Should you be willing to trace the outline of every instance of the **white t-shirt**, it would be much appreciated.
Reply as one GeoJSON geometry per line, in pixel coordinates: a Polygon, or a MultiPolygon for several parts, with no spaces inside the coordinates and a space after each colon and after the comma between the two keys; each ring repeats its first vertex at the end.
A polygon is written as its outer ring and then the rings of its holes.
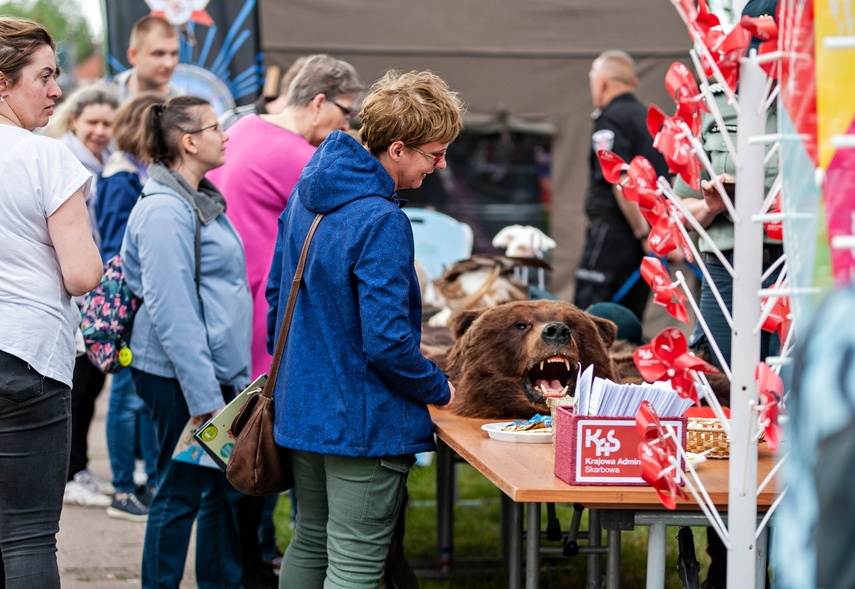
{"type": "Polygon", "coordinates": [[[40,374],[71,386],[75,354],[74,334],[75,323],[71,297],[64,287],[59,262],[48,231],[47,219],[82,186],[87,193],[92,175],[81,165],[68,148],[57,141],[14,126],[0,125],[0,250],[0,349],[24,360],[40,374]]]}

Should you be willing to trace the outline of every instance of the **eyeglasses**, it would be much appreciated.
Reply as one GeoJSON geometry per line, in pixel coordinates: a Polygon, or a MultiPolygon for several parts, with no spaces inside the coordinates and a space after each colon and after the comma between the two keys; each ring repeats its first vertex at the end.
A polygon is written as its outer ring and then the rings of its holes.
{"type": "Polygon", "coordinates": [[[435,166],[439,164],[441,160],[445,157],[447,150],[445,149],[440,152],[436,153],[431,153],[423,151],[417,148],[410,146],[406,146],[414,151],[418,152],[433,160],[435,166]]]}
{"type": "Polygon", "coordinates": [[[330,102],[341,110],[345,117],[349,119],[353,117],[355,113],[352,109],[349,109],[343,106],[331,98],[328,98],[329,102],[330,102]]]}
{"type": "Polygon", "coordinates": [[[212,124],[195,130],[183,131],[188,134],[197,134],[209,129],[213,129],[219,131],[220,126],[218,121],[212,124]]]}

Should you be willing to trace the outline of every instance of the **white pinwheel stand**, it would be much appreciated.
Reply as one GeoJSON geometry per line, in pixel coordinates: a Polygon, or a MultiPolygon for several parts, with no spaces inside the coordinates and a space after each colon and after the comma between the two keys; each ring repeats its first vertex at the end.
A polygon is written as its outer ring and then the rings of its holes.
{"type": "MultiPolygon", "coordinates": [[[[777,98],[777,92],[761,67],[760,61],[780,61],[780,52],[759,58],[753,51],[751,56],[742,59],[739,74],[739,95],[732,98],[737,115],[738,135],[735,145],[726,132],[724,137],[736,167],[736,198],[731,202],[718,182],[713,182],[723,196],[734,223],[733,295],[731,312],[723,311],[733,328],[730,366],[722,362],[724,372],[731,378],[730,454],[729,463],[729,505],[726,525],[713,504],[705,500],[703,487],[690,490],[721,538],[728,552],[727,582],[730,587],[762,587],[764,582],[765,547],[768,521],[785,492],[784,490],[758,525],[757,494],[768,484],[777,467],[765,481],[757,481],[757,462],[758,440],[762,431],[758,418],[758,388],[754,377],[759,358],[761,326],[777,296],[786,296],[790,292],[781,285],[787,274],[786,260],[779,260],[773,268],[782,268],[775,289],[763,290],[763,222],[781,219],[782,214],[767,214],[775,193],[780,190],[780,178],[776,179],[769,194],[765,192],[765,164],[768,157],[778,157],[781,134],[766,135],[766,114],[769,107],[777,98]],[[765,312],[761,312],[761,299],[769,297],[765,312]],[[757,570],[756,576],[746,573],[757,570]]],[[[680,203],[666,182],[660,181],[659,190],[682,212],[690,226],[705,236],[703,230],[680,203]]],[[[648,587],[662,586],[664,579],[664,563],[648,562],[648,587]]],[[[692,50],[692,58],[700,78],[706,80],[701,64],[711,62],[702,43],[696,43],[701,55],[692,50]]],[[[700,143],[683,124],[684,133],[689,136],[701,164],[715,177],[700,143]]],[[[700,84],[708,106],[722,127],[721,116],[705,81],[700,84]]],[[[678,273],[677,278],[694,309],[699,323],[707,329],[682,275],[678,273]]],[[[768,360],[779,369],[792,347],[792,341],[782,342],[781,357],[768,360]]],[[[664,526],[651,527],[650,543],[664,544],[664,526]]],[[[714,78],[725,86],[723,75],[713,66],[714,78]]],[[[686,17],[678,2],[673,2],[685,21],[686,17]]],[[[698,385],[704,388],[704,376],[699,374],[698,385]]],[[[717,356],[722,357],[711,340],[717,356]]],[[[694,250],[703,271],[703,263],[694,250]]]]}

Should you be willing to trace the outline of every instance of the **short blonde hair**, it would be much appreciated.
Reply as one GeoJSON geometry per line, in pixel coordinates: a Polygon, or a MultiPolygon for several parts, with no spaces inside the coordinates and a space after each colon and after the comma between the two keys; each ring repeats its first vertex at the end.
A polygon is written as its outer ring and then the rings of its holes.
{"type": "Polygon", "coordinates": [[[450,90],[446,82],[436,74],[428,71],[402,73],[395,70],[391,70],[373,84],[363,103],[359,116],[362,123],[361,138],[363,143],[373,155],[377,156],[398,139],[411,147],[437,141],[448,144],[457,137],[462,129],[462,118],[465,108],[457,93],[450,90]]]}
{"type": "Polygon", "coordinates": [[[132,28],[129,40],[129,46],[139,49],[142,45],[144,39],[152,32],[156,32],[163,36],[172,38],[178,36],[176,29],[166,19],[149,14],[141,18],[135,22],[132,28]]]}

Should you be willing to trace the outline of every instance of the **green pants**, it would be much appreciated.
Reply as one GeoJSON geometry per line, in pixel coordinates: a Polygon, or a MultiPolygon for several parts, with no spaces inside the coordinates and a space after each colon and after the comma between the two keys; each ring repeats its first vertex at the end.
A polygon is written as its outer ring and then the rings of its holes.
{"type": "Polygon", "coordinates": [[[373,458],[332,456],[291,450],[298,509],[296,531],[283,559],[279,588],[284,589],[375,588],[379,586],[389,545],[405,493],[408,473],[415,460],[413,455],[373,458]]]}

